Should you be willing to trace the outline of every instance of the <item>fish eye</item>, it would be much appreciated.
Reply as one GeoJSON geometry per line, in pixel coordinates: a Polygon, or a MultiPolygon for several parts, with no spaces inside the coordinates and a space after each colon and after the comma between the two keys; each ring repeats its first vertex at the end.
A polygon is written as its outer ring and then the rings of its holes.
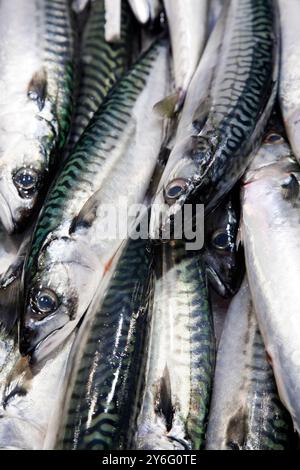
{"type": "Polygon", "coordinates": [[[167,203],[170,204],[174,203],[182,194],[185,189],[187,186],[187,180],[186,180],[182,178],[178,178],[170,182],[167,186],[165,190],[165,198],[167,203]]]}
{"type": "Polygon", "coordinates": [[[215,232],[212,237],[212,246],[218,250],[226,251],[227,250],[230,248],[230,240],[227,232],[222,230],[215,232]]]}
{"type": "Polygon", "coordinates": [[[37,171],[31,168],[22,168],[17,171],[13,177],[13,181],[19,192],[22,197],[29,197],[35,192],[37,188],[38,180],[39,180],[37,171]]]}
{"type": "Polygon", "coordinates": [[[270,132],[266,137],[264,140],[264,143],[267,144],[280,144],[285,142],[284,138],[281,135],[274,132],[270,132]]]}
{"type": "Polygon", "coordinates": [[[34,297],[34,303],[35,309],[38,313],[46,315],[54,312],[58,307],[58,298],[54,291],[53,291],[49,289],[43,289],[38,292],[34,297]]]}

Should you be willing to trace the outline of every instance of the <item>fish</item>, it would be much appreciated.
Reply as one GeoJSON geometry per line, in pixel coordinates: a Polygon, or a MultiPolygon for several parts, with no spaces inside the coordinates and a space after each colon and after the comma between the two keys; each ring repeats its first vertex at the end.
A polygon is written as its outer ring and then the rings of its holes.
{"type": "Polygon", "coordinates": [[[25,229],[38,207],[55,167],[60,152],[66,140],[70,122],[72,99],[74,44],[69,0],[42,0],[38,2],[25,2],[21,0],[3,0],[0,4],[0,107],[1,113],[0,142],[0,220],[8,233],[14,233],[25,229]]]}
{"type": "Polygon", "coordinates": [[[172,229],[175,216],[182,211],[184,204],[203,204],[207,216],[229,192],[241,177],[249,165],[262,139],[266,125],[275,101],[278,81],[279,38],[275,3],[271,1],[232,0],[223,10],[205,50],[189,89],[182,115],[183,122],[178,128],[174,146],[170,155],[153,203],[156,208],[152,213],[150,236],[154,239],[161,239],[172,229]],[[214,59],[208,71],[206,66],[212,50],[214,59]],[[219,41],[221,31],[221,48],[219,41]]]}
{"type": "Polygon", "coordinates": [[[27,358],[23,358],[19,355],[16,331],[8,334],[1,330],[0,335],[0,450],[32,450],[43,449],[47,439],[50,439],[51,434],[56,432],[52,418],[58,414],[64,398],[62,394],[67,361],[73,337],[65,344],[51,357],[37,367],[30,367],[27,358]]]}
{"type": "Polygon", "coordinates": [[[208,281],[215,291],[223,297],[231,297],[237,292],[241,284],[245,267],[242,245],[239,243],[238,236],[239,223],[240,219],[239,214],[239,197],[236,190],[228,196],[209,216],[205,222],[205,237],[204,246],[202,252],[202,257],[207,269],[208,281]]]}
{"type": "Polygon", "coordinates": [[[207,11],[207,0],[187,0],[183,2],[180,0],[164,0],[163,2],[170,32],[172,51],[174,66],[174,73],[176,89],[175,98],[175,112],[179,110],[184,100],[189,85],[197,66],[205,43],[206,35],[207,11]]]}
{"type": "Polygon", "coordinates": [[[159,38],[118,84],[99,109],[69,158],[47,198],[36,226],[24,271],[25,294],[20,329],[20,350],[23,356],[30,354],[32,361],[38,361],[52,350],[71,333],[87,310],[99,285],[107,282],[128,238],[128,231],[135,222],[137,214],[125,214],[143,202],[159,153],[163,137],[163,123],[151,109],[156,101],[164,96],[168,88],[168,41],[159,38]],[[127,222],[127,229],[122,221],[127,222]],[[121,226],[117,227],[119,219],[121,226]]]}
{"type": "Polygon", "coordinates": [[[121,39],[121,0],[105,0],[105,40],[112,43],[117,42],[121,39]]]}
{"type": "Polygon", "coordinates": [[[155,20],[160,14],[162,10],[162,5],[160,0],[146,0],[148,1],[149,9],[149,13],[151,21],[154,22],[155,20]]]}
{"type": "Polygon", "coordinates": [[[128,2],[136,18],[141,24],[145,24],[149,21],[150,17],[150,4],[149,0],[128,0],[128,2]]]}
{"type": "Polygon", "coordinates": [[[122,2],[120,13],[120,40],[116,43],[107,43],[105,38],[106,10],[106,4],[104,0],[91,0],[89,15],[82,34],[79,63],[80,69],[79,91],[77,96],[65,158],[69,155],[108,93],[116,82],[123,76],[128,69],[130,62],[131,40],[129,36],[130,31],[131,19],[130,12],[127,6],[126,2],[122,2]]]}
{"type": "Polygon", "coordinates": [[[194,450],[203,448],[205,437],[208,410],[212,385],[215,357],[215,341],[212,316],[208,296],[205,271],[199,252],[186,251],[183,242],[173,242],[162,244],[160,260],[161,264],[154,287],[154,299],[148,355],[148,361],[144,395],[142,401],[142,405],[137,422],[137,429],[133,448],[140,450],[194,450]]]}
{"type": "Polygon", "coordinates": [[[263,341],[259,329],[246,275],[242,286],[232,301],[227,314],[218,350],[213,392],[208,424],[206,443],[206,449],[211,450],[287,450],[292,448],[295,441],[292,420],[279,399],[276,385],[272,368],[268,361],[263,341]]]}
{"type": "Polygon", "coordinates": [[[292,417],[295,429],[300,432],[300,408],[299,404],[300,382],[300,350],[298,334],[298,327],[300,320],[298,307],[300,299],[298,284],[300,278],[299,249],[300,212],[299,181],[300,171],[284,135],[278,131],[269,132],[244,178],[241,194],[242,213],[241,230],[241,239],[244,246],[248,279],[259,326],[269,359],[272,365],[280,398],[292,417]]]}
{"type": "Polygon", "coordinates": [[[211,0],[209,4],[208,17],[208,34],[210,34],[213,30],[220,16],[225,3],[225,0],[211,0]]]}
{"type": "Polygon", "coordinates": [[[138,408],[139,390],[142,386],[145,372],[147,343],[153,293],[153,251],[147,240],[137,239],[130,239],[119,261],[106,293],[104,299],[97,298],[90,307],[93,311],[92,315],[87,315],[79,331],[73,347],[74,353],[70,366],[71,372],[67,388],[68,392],[62,416],[56,447],[61,449],[78,450],[108,450],[125,448],[132,428],[134,429],[134,417],[138,408]]]}
{"type": "Polygon", "coordinates": [[[283,117],[289,141],[295,156],[300,162],[299,118],[300,108],[300,95],[299,91],[300,83],[299,55],[300,39],[298,24],[297,20],[300,14],[300,6],[298,0],[278,0],[280,15],[282,51],[281,56],[279,94],[279,99],[283,117]]]}

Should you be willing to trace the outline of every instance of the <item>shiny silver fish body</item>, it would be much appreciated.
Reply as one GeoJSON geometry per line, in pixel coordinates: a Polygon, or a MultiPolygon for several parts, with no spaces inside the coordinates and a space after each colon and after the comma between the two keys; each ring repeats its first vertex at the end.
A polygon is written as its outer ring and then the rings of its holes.
{"type": "Polygon", "coordinates": [[[152,110],[153,105],[164,96],[168,85],[168,43],[158,40],[114,89],[82,137],[52,189],[42,211],[34,234],[30,253],[25,269],[26,304],[21,326],[21,353],[26,354],[35,352],[39,358],[57,346],[75,327],[86,311],[100,283],[106,279],[122,251],[130,226],[135,220],[134,214],[126,219],[127,211],[142,203],[155,167],[163,137],[163,124],[152,110]],[[127,223],[120,233],[119,219],[127,223]]]}
{"type": "Polygon", "coordinates": [[[279,96],[281,108],[286,129],[290,143],[296,158],[300,161],[300,59],[299,51],[300,49],[300,33],[299,28],[300,6],[298,0],[278,0],[280,12],[282,50],[281,57],[279,96]]]}
{"type": "Polygon", "coordinates": [[[163,244],[162,249],[161,270],[155,283],[153,314],[148,355],[148,362],[142,407],[138,418],[134,448],[148,450],[172,450],[199,449],[203,447],[205,437],[206,423],[211,390],[215,355],[215,342],[212,318],[207,293],[205,270],[198,253],[186,252],[182,244],[175,246],[163,244]]]}
{"type": "Polygon", "coordinates": [[[48,441],[53,447],[53,434],[56,434],[56,428],[60,411],[64,397],[63,393],[67,360],[73,338],[72,338],[56,352],[55,356],[49,358],[47,362],[34,369],[30,368],[27,359],[20,356],[15,338],[0,332],[0,449],[31,450],[43,449],[48,441]]]}
{"type": "Polygon", "coordinates": [[[67,392],[57,445],[58,448],[77,450],[102,450],[123,449],[127,447],[135,428],[136,417],[141,389],[144,381],[146,359],[147,355],[150,317],[152,312],[153,270],[153,252],[147,240],[138,239],[129,241],[116,267],[115,273],[110,282],[104,298],[97,295],[90,308],[92,310],[85,318],[81,326],[72,350],[72,359],[69,366],[71,373],[67,387],[67,392]]]}
{"type": "Polygon", "coordinates": [[[149,0],[128,0],[133,12],[137,19],[140,23],[144,24],[148,22],[150,18],[150,11],[149,0]]]}
{"type": "Polygon", "coordinates": [[[274,372],[281,399],[292,416],[295,428],[300,431],[300,408],[299,404],[300,382],[300,347],[298,333],[300,326],[300,317],[299,313],[300,297],[299,285],[300,279],[300,225],[299,168],[295,161],[290,158],[291,151],[280,135],[271,135],[271,145],[267,142],[262,146],[247,173],[242,191],[242,236],[245,252],[248,278],[259,325],[274,372]],[[273,147],[277,147],[276,151],[272,152],[273,147]]]}
{"type": "Polygon", "coordinates": [[[227,314],[218,350],[213,392],[210,410],[206,442],[206,449],[213,450],[285,450],[292,447],[293,440],[293,427],[291,419],[279,399],[272,369],[268,361],[262,338],[259,331],[247,279],[245,278],[241,288],[232,301],[227,314]]]}
{"type": "Polygon", "coordinates": [[[183,101],[189,85],[197,66],[205,43],[206,35],[207,11],[207,0],[187,0],[164,0],[164,4],[170,32],[174,67],[174,72],[176,88],[179,96],[179,100],[183,101]]]}
{"type": "Polygon", "coordinates": [[[69,128],[72,88],[73,36],[68,0],[44,0],[25,2],[21,0],[2,0],[0,4],[0,117],[1,121],[0,134],[0,218],[7,232],[18,231],[26,225],[39,200],[54,163],[54,152],[62,148],[69,128]]]}
{"type": "MultiPolygon", "coordinates": [[[[215,56],[213,63],[214,69],[207,72],[200,61],[199,70],[192,81],[185,105],[187,112],[183,111],[182,123],[179,127],[174,147],[169,158],[154,201],[161,208],[159,213],[153,213],[151,224],[151,238],[162,238],[165,231],[172,227],[175,215],[180,212],[184,204],[196,202],[204,204],[206,214],[212,211],[232,188],[248,167],[256,149],[260,142],[276,96],[278,76],[279,42],[275,2],[267,0],[233,0],[225,6],[212,34],[212,40],[215,32],[221,30],[221,47],[219,39],[214,46],[215,56]],[[201,79],[202,92],[198,92],[201,83],[194,83],[198,72],[201,79]],[[189,123],[184,115],[190,115],[189,123]]],[[[209,39],[207,49],[211,47],[209,39]]],[[[203,59],[207,60],[204,52],[203,59]]]]}

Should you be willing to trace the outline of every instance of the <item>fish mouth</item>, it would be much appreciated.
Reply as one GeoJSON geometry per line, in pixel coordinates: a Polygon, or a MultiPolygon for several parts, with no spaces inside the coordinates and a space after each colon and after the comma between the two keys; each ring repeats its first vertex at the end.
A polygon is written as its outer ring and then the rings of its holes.
{"type": "Polygon", "coordinates": [[[37,362],[37,356],[43,344],[44,343],[52,336],[57,333],[57,331],[61,330],[66,325],[62,325],[62,326],[52,331],[38,342],[34,345],[30,345],[30,343],[26,337],[29,334],[25,331],[22,336],[22,339],[20,339],[19,350],[21,355],[24,356],[29,356],[30,360],[30,363],[33,364],[37,362]]]}
{"type": "Polygon", "coordinates": [[[0,200],[1,214],[0,218],[3,225],[5,229],[8,233],[12,233],[16,230],[16,226],[10,207],[2,193],[0,191],[0,200]]]}
{"type": "Polygon", "coordinates": [[[227,283],[223,281],[221,277],[218,275],[217,271],[210,266],[206,268],[206,270],[207,276],[213,289],[222,297],[227,298],[231,297],[235,292],[227,283]]]}

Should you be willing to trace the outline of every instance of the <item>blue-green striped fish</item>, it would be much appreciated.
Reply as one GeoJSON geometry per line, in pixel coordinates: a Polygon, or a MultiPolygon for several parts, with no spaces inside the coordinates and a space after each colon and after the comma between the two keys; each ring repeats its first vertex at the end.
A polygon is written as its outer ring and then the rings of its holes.
{"type": "Polygon", "coordinates": [[[131,240],[118,264],[102,304],[98,299],[94,303],[92,318],[88,316],[89,321],[84,321],[74,346],[75,356],[70,367],[72,371],[70,380],[67,387],[68,393],[64,410],[58,446],[64,449],[83,449],[104,450],[124,448],[130,433],[130,429],[134,424],[140,389],[143,383],[143,376],[145,368],[149,319],[152,291],[152,253],[147,240],[131,240]]]}
{"type": "Polygon", "coordinates": [[[131,40],[129,36],[131,21],[131,17],[129,9],[126,2],[122,2],[121,19],[121,36],[117,43],[107,43],[105,40],[105,25],[106,17],[104,0],[91,0],[88,18],[84,27],[81,40],[79,54],[79,78],[78,93],[75,106],[75,110],[68,145],[68,152],[74,147],[93,116],[116,81],[122,77],[126,71],[130,62],[131,40]]]}
{"type": "Polygon", "coordinates": [[[109,222],[120,217],[127,219],[124,204],[129,208],[136,204],[142,203],[155,167],[163,138],[163,122],[153,113],[153,105],[166,94],[168,87],[168,43],[164,40],[158,40],[118,84],[104,102],[72,153],[48,196],[39,218],[33,237],[30,253],[25,268],[25,305],[21,325],[21,354],[35,354],[36,358],[40,358],[54,348],[73,330],[86,311],[98,287],[107,277],[121,252],[125,235],[113,232],[117,229],[117,220],[111,229],[109,222]]]}
{"type": "Polygon", "coordinates": [[[279,399],[272,368],[268,362],[263,341],[259,330],[246,277],[240,290],[233,300],[229,308],[221,338],[218,351],[213,393],[208,426],[206,448],[212,450],[278,450],[291,449],[294,441],[292,420],[279,399]]]}
{"type": "Polygon", "coordinates": [[[71,24],[70,6],[68,0],[39,0],[35,1],[13,0],[1,0],[0,5],[0,105],[1,126],[0,133],[0,165],[1,169],[0,188],[0,219],[6,230],[11,233],[23,229],[35,209],[47,182],[54,162],[54,154],[62,148],[65,142],[70,121],[72,89],[73,49],[73,35],[71,24]]]}
{"type": "Polygon", "coordinates": [[[212,317],[209,304],[204,265],[198,253],[186,252],[182,244],[175,245],[171,242],[162,246],[161,270],[155,283],[154,302],[145,388],[141,411],[138,418],[134,449],[162,450],[199,449],[203,447],[204,443],[214,368],[215,354],[215,342],[212,317]]]}
{"type": "Polygon", "coordinates": [[[187,96],[187,106],[198,104],[197,108],[191,117],[189,125],[179,133],[160,182],[155,200],[158,209],[152,213],[151,230],[151,238],[161,238],[166,230],[173,224],[172,220],[185,203],[197,202],[205,204],[205,212],[209,213],[231,189],[247,168],[251,160],[254,150],[258,147],[275,100],[278,76],[279,40],[277,31],[276,12],[276,3],[271,0],[232,0],[227,9],[227,2],[216,28],[225,21],[218,59],[210,84],[199,101],[199,84],[208,76],[208,70],[201,67],[201,59],[199,66],[202,71],[201,77],[196,72],[187,96]]]}

